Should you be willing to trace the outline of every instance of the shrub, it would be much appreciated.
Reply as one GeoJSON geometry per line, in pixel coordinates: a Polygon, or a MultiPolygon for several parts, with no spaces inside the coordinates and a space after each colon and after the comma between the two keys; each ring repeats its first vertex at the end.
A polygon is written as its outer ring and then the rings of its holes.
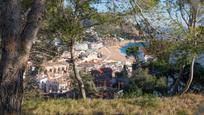
{"type": "MultiPolygon", "coordinates": [[[[93,81],[93,79],[90,73],[85,73],[87,72],[80,71],[80,75],[83,81],[85,87],[86,93],[87,94],[91,94],[97,92],[96,86],[95,85],[93,81]]],[[[80,91],[78,85],[77,81],[74,77],[73,72],[72,74],[71,72],[70,77],[73,81],[72,84],[74,90],[75,88],[75,91],[79,92],[80,91]]]]}
{"type": "Polygon", "coordinates": [[[30,76],[26,76],[26,78],[24,80],[24,99],[28,100],[29,99],[37,99],[35,98],[39,99],[37,98],[42,98],[43,94],[43,93],[39,88],[39,87],[38,83],[34,77],[30,76]]]}
{"type": "Polygon", "coordinates": [[[154,90],[155,91],[162,93],[166,92],[167,82],[165,81],[167,81],[165,77],[157,77],[150,74],[149,73],[148,69],[142,70],[144,69],[139,69],[135,71],[134,70],[132,77],[130,78],[130,82],[126,90],[125,91],[125,96],[129,96],[132,97],[133,95],[138,96],[145,94],[153,94],[154,90]]]}

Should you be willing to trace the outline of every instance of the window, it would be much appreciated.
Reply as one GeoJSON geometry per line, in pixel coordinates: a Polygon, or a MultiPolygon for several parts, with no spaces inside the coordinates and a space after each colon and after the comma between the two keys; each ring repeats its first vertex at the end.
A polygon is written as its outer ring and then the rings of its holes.
{"type": "Polygon", "coordinates": [[[59,74],[61,70],[59,66],[58,71],[59,74]]]}
{"type": "Polygon", "coordinates": [[[44,74],[47,74],[47,70],[46,71],[45,69],[44,74]]]}

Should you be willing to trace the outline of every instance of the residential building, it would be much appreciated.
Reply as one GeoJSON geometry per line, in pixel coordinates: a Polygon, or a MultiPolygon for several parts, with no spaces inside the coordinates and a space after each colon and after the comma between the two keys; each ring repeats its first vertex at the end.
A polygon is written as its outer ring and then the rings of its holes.
{"type": "Polygon", "coordinates": [[[47,61],[49,62],[45,62],[41,65],[42,71],[37,76],[37,78],[39,82],[40,87],[45,93],[52,92],[65,92],[70,90],[71,88],[71,80],[69,78],[69,71],[68,73],[69,67],[69,62],[68,64],[65,60],[64,62],[58,61],[47,61]]]}

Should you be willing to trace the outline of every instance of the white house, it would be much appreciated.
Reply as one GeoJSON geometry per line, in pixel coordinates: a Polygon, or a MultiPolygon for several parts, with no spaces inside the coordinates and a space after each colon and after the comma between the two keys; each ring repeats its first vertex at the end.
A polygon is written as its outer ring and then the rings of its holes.
{"type": "Polygon", "coordinates": [[[96,50],[101,48],[104,47],[103,43],[101,42],[99,43],[91,43],[90,46],[91,44],[91,49],[96,49],[96,50]]]}
{"type": "Polygon", "coordinates": [[[84,51],[89,49],[88,44],[86,43],[78,43],[80,44],[76,44],[74,47],[75,50],[78,51],[84,50],[84,51]]]}
{"type": "Polygon", "coordinates": [[[88,62],[94,60],[100,60],[100,59],[97,52],[93,52],[89,53],[89,55],[83,59],[83,62],[88,62]]]}
{"type": "Polygon", "coordinates": [[[71,86],[71,79],[68,79],[69,75],[69,63],[61,61],[61,59],[59,59],[55,61],[51,61],[45,62],[41,65],[43,69],[43,71],[37,75],[37,80],[38,78],[39,85],[42,90],[47,93],[50,92],[62,92],[70,90],[71,86]]]}

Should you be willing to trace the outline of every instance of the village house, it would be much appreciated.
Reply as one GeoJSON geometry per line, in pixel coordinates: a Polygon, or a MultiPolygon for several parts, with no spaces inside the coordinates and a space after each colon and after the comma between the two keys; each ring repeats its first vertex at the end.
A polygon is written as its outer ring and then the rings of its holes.
{"type": "Polygon", "coordinates": [[[71,80],[69,78],[69,71],[68,73],[69,68],[69,64],[65,61],[64,62],[58,61],[47,61],[49,62],[45,62],[40,66],[42,67],[42,71],[37,75],[37,80],[38,78],[40,88],[46,93],[51,92],[65,92],[70,90],[71,88],[71,80]]]}
{"type": "Polygon", "coordinates": [[[124,65],[122,70],[120,71],[115,71],[115,72],[111,69],[113,68],[107,67],[100,67],[102,68],[92,70],[91,73],[92,76],[95,84],[97,88],[101,88],[105,89],[110,88],[115,88],[119,90],[125,88],[125,85],[126,87],[129,81],[128,68],[126,65],[124,65]]]}
{"type": "Polygon", "coordinates": [[[101,48],[104,47],[103,43],[101,42],[97,42],[99,43],[91,43],[90,46],[91,49],[96,49],[96,50],[101,48]]]}
{"type": "Polygon", "coordinates": [[[94,82],[97,88],[104,88],[104,89],[112,87],[112,69],[110,68],[100,68],[96,70],[92,70],[91,73],[92,77],[93,75],[94,82]]]}
{"type": "Polygon", "coordinates": [[[82,42],[84,43],[77,43],[74,47],[75,50],[78,51],[84,51],[89,49],[88,44],[87,42],[82,42]]]}

